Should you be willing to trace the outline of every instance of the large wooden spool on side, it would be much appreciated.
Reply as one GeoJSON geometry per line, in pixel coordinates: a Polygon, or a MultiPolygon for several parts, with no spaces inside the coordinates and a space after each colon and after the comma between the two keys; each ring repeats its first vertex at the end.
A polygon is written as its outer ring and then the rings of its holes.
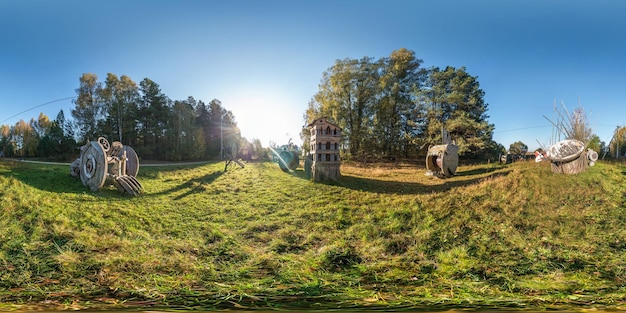
{"type": "Polygon", "coordinates": [[[437,145],[429,148],[426,159],[426,164],[427,170],[426,175],[433,175],[442,178],[448,178],[455,175],[459,160],[458,153],[458,147],[454,144],[446,144],[444,145],[437,145]]]}
{"type": "Polygon", "coordinates": [[[81,152],[79,170],[80,168],[80,177],[83,185],[90,187],[91,191],[96,191],[103,186],[106,180],[108,169],[105,152],[101,144],[95,141],[92,141],[83,147],[81,152]]]}

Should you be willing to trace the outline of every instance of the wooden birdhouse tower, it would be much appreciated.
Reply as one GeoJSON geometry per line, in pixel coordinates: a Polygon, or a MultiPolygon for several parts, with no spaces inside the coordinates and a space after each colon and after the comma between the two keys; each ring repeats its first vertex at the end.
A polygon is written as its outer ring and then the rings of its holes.
{"type": "Polygon", "coordinates": [[[323,117],[315,120],[308,125],[310,132],[310,154],[307,161],[310,161],[311,167],[311,177],[314,181],[331,180],[336,180],[340,178],[340,168],[339,147],[341,139],[341,128],[329,122],[327,118],[323,117]]]}

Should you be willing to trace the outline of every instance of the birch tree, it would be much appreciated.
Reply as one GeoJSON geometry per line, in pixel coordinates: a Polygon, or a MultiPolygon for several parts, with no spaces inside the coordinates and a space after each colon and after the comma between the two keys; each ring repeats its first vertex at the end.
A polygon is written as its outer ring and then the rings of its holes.
{"type": "Polygon", "coordinates": [[[96,74],[88,73],[84,73],[79,80],[80,84],[78,89],[76,89],[77,97],[74,101],[75,107],[70,111],[77,124],[79,132],[78,135],[81,141],[95,140],[99,136],[97,128],[97,123],[103,116],[102,104],[99,97],[102,87],[96,74]]]}

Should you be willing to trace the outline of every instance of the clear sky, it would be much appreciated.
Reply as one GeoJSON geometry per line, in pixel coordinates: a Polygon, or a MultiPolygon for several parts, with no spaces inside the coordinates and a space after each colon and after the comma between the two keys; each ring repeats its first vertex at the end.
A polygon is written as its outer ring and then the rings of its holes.
{"type": "Polygon", "coordinates": [[[62,108],[67,118],[73,105],[70,99],[52,102],[74,96],[82,73],[96,73],[102,82],[108,73],[128,76],[138,83],[144,78],[151,78],[172,100],[182,100],[190,96],[207,103],[213,99],[220,100],[225,108],[233,112],[245,138],[259,138],[265,146],[270,140],[282,145],[292,137],[297,144],[307,104],[317,91],[322,75],[338,58],[387,57],[395,50],[405,48],[414,51],[425,67],[465,66],[469,74],[477,77],[488,104],[489,122],[495,124],[494,139],[508,148],[514,141],[522,141],[532,149],[549,144],[552,137],[552,126],[544,116],[554,119],[554,103],[564,103],[569,110],[582,106],[595,133],[608,144],[616,127],[626,125],[626,1],[616,0],[495,0],[455,1],[379,0],[289,1],[137,0],[75,1],[0,0],[0,124],[14,125],[18,121],[37,117],[41,111],[53,119],[62,108]]]}

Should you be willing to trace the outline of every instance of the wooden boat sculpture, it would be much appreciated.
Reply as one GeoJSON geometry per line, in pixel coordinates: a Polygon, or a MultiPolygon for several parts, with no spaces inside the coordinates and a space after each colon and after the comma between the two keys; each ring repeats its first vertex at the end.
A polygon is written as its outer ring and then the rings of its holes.
{"type": "Polygon", "coordinates": [[[546,152],[548,156],[552,162],[568,162],[572,161],[576,159],[581,155],[585,148],[584,142],[578,140],[572,139],[566,140],[560,141],[549,147],[546,152]]]}

